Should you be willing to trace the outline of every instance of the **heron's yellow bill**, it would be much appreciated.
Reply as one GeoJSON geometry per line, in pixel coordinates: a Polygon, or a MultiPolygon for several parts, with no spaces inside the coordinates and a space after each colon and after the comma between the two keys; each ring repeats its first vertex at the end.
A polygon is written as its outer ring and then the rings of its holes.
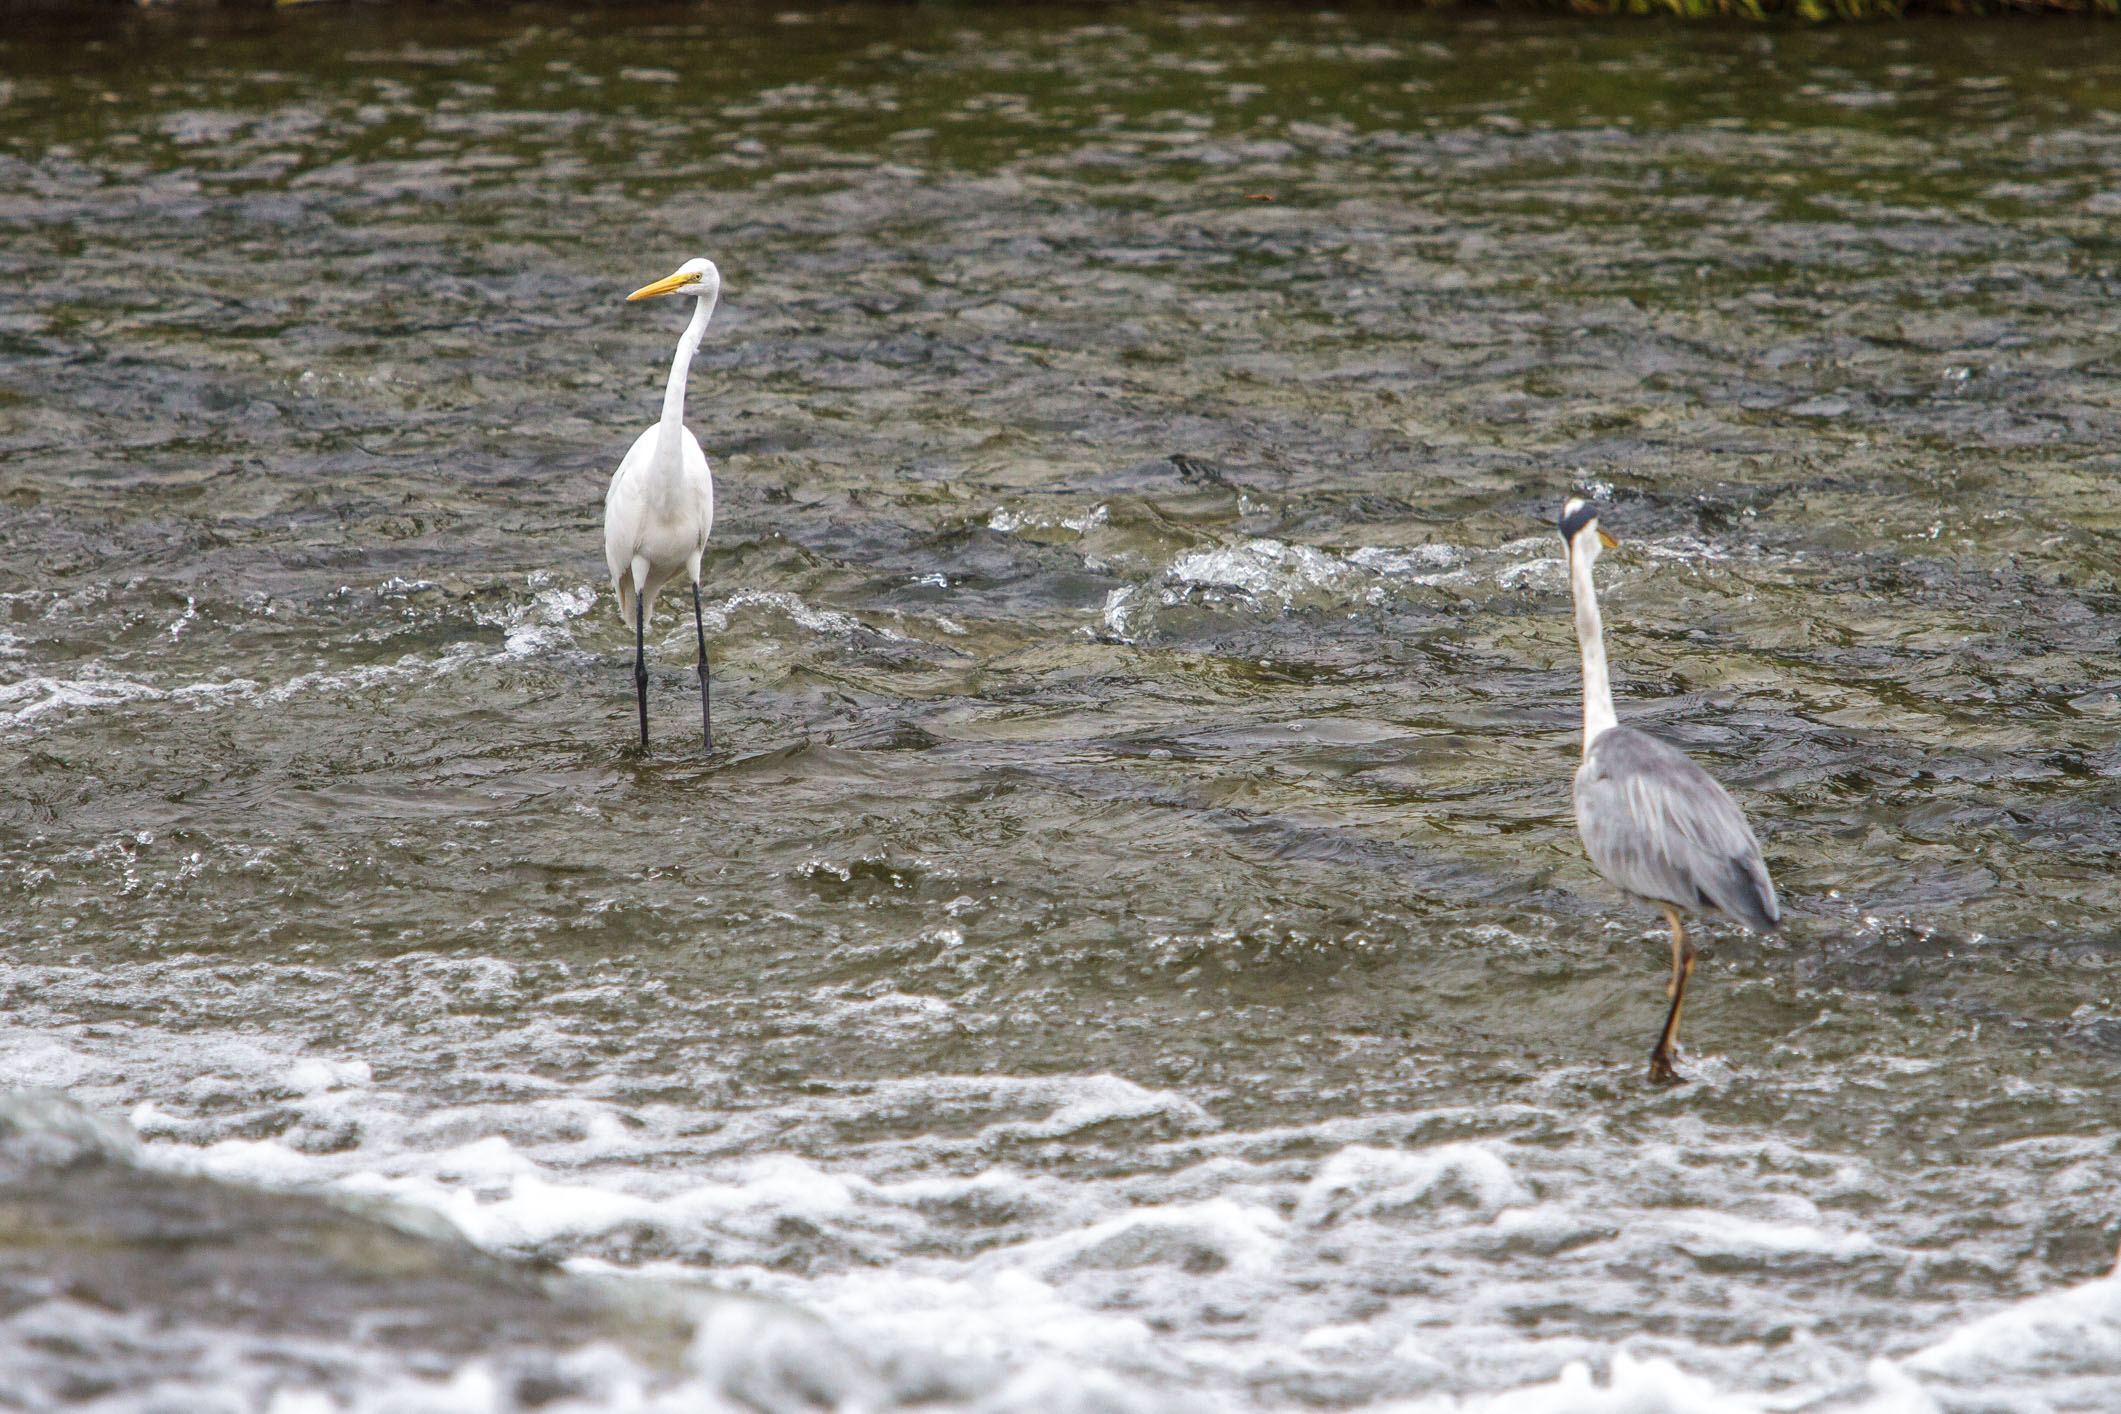
{"type": "Polygon", "coordinates": [[[698,282],[702,276],[697,272],[678,272],[638,289],[627,297],[628,302],[670,293],[698,282]]]}
{"type": "Polygon", "coordinates": [[[1619,542],[1601,527],[1598,532],[1600,540],[1606,548],[1617,548],[1619,542]]]}

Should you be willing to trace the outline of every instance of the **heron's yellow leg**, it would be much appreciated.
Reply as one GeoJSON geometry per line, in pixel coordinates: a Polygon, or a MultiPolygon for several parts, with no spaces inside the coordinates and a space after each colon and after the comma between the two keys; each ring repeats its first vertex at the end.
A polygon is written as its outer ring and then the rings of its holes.
{"type": "Polygon", "coordinates": [[[1696,958],[1696,949],[1686,934],[1679,912],[1668,904],[1663,909],[1672,931],[1673,972],[1667,988],[1671,1004],[1660,1038],[1652,1054],[1649,1077],[1653,1083],[1675,1083],[1682,1079],[1673,1064],[1677,1033],[1684,1002],[1685,988],[1696,958]]]}

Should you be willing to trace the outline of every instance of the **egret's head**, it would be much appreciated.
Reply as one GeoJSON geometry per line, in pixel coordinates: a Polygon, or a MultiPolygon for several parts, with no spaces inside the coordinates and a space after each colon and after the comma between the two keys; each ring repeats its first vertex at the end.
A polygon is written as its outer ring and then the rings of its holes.
{"type": "Polygon", "coordinates": [[[1577,497],[1571,497],[1566,501],[1559,520],[1559,527],[1572,563],[1580,558],[1587,568],[1594,565],[1601,548],[1615,546],[1618,542],[1600,528],[1598,521],[1599,508],[1596,504],[1577,497]]]}
{"type": "Polygon", "coordinates": [[[687,261],[672,274],[635,291],[626,298],[631,301],[673,293],[679,293],[712,301],[719,293],[719,272],[713,262],[704,258],[696,258],[687,261]]]}

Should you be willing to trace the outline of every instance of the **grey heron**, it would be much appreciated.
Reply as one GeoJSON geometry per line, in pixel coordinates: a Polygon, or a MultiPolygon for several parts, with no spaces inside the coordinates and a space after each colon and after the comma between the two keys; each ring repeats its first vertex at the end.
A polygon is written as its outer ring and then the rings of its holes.
{"type": "Polygon", "coordinates": [[[1658,738],[1616,723],[1592,571],[1602,547],[1617,543],[1599,527],[1597,506],[1571,497],[1560,515],[1582,663],[1584,728],[1582,761],[1573,781],[1573,802],[1580,838],[1594,867],[1631,897],[1660,906],[1671,928],[1670,1008],[1650,1062],[1649,1080],[1669,1084],[1682,1080],[1673,1063],[1685,989],[1698,953],[1683,924],[1682,910],[1716,910],[1758,932],[1773,931],[1782,921],[1775,890],[1747,819],[1723,788],[1689,757],[1658,738]]]}
{"type": "Polygon", "coordinates": [[[714,518],[714,490],[709,464],[694,434],[684,424],[684,405],[690,364],[701,342],[718,297],[719,273],[712,261],[693,258],[672,274],[628,295],[629,302],[679,291],[696,299],[694,311],[679,341],[666,387],[660,420],[637,438],[615,472],[605,499],[605,544],[607,564],[621,611],[636,635],[635,679],[642,750],[648,747],[647,671],[645,665],[645,621],[648,608],[661,587],[682,570],[690,577],[695,615],[704,748],[712,750],[709,679],[700,591],[703,556],[714,518]]]}

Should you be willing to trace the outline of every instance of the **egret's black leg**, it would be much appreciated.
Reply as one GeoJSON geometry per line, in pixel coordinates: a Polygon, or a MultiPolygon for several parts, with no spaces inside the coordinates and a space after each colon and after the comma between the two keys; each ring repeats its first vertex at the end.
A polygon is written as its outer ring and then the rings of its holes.
{"type": "Polygon", "coordinates": [[[706,650],[699,583],[695,579],[692,585],[699,656],[697,667],[700,685],[703,725],[703,750],[711,752],[712,746],[710,703],[710,676],[706,650]]]}
{"type": "Polygon", "coordinates": [[[1668,988],[1671,1004],[1659,1041],[1652,1054],[1648,1078],[1655,1084],[1673,1084],[1683,1080],[1673,1064],[1677,1033],[1684,1000],[1685,988],[1698,952],[1686,933],[1677,910],[1667,905],[1664,910],[1672,930],[1673,973],[1668,988]]]}
{"type": "Polygon", "coordinates": [[[647,693],[648,675],[645,665],[645,596],[639,593],[637,585],[636,604],[636,658],[634,675],[637,692],[641,748],[645,752],[649,747],[647,693]]]}

